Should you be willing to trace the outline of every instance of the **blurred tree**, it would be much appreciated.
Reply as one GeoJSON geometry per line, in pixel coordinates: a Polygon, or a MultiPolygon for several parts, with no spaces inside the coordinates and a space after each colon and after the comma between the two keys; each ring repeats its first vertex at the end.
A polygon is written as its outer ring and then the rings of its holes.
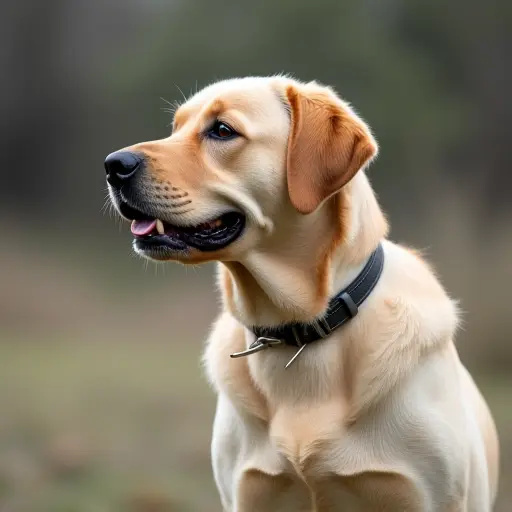
{"type": "Polygon", "coordinates": [[[5,75],[0,96],[2,109],[1,130],[4,147],[2,203],[59,212],[73,204],[77,217],[90,215],[91,195],[101,202],[103,156],[113,149],[137,140],[163,136],[168,131],[160,98],[181,99],[176,83],[186,94],[216,79],[239,75],[288,72],[304,80],[315,79],[333,85],[348,101],[352,102],[373,127],[383,151],[371,175],[383,195],[392,194],[397,183],[408,188],[408,204],[390,205],[398,211],[424,203],[425,189],[446,176],[481,196],[477,204],[490,214],[507,205],[511,158],[507,125],[512,113],[512,103],[506,100],[511,84],[511,67],[505,65],[512,52],[510,32],[512,4],[506,0],[492,0],[484,5],[463,0],[418,2],[401,0],[346,2],[332,0],[236,2],[213,4],[205,0],[148,3],[136,0],[121,4],[114,0],[49,0],[43,3],[33,0],[22,3],[11,1],[7,16],[0,18],[1,54],[5,75]]]}
{"type": "Polygon", "coordinates": [[[488,214],[496,214],[502,209],[510,206],[510,188],[512,184],[512,174],[506,171],[512,167],[512,153],[508,150],[511,140],[508,127],[512,114],[512,103],[508,97],[512,87],[512,66],[506,65],[512,54],[512,40],[510,28],[512,23],[512,3],[505,1],[493,1],[485,4],[460,0],[454,0],[448,4],[442,0],[435,0],[428,2],[409,3],[403,11],[400,26],[400,33],[404,44],[411,46],[415,55],[420,55],[438,77],[442,77],[447,97],[458,98],[456,103],[464,105],[464,129],[460,131],[456,154],[450,153],[443,140],[438,142],[443,156],[449,159],[449,166],[462,187],[477,185],[481,191],[484,208],[488,214]]]}

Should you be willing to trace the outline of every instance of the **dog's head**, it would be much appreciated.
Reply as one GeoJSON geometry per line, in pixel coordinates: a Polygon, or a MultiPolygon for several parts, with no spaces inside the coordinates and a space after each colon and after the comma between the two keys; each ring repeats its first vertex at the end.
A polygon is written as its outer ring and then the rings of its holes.
{"type": "Polygon", "coordinates": [[[175,112],[172,135],[165,139],[137,144],[108,155],[105,164],[110,195],[118,213],[131,222],[135,250],[143,256],[157,260],[178,260],[188,264],[214,260],[233,261],[242,259],[244,254],[262,244],[282,225],[292,226],[315,214],[329,198],[341,190],[377,153],[377,145],[365,123],[330,89],[314,83],[305,84],[283,77],[233,79],[213,84],[196,94],[175,112]]]}

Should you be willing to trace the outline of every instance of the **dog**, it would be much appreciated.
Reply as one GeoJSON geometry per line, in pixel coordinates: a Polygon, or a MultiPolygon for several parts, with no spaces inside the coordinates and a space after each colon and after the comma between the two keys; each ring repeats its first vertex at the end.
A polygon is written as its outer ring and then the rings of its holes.
{"type": "Polygon", "coordinates": [[[223,308],[212,328],[204,354],[205,370],[218,396],[211,449],[215,480],[225,512],[337,512],[387,511],[392,512],[486,512],[492,510],[497,490],[499,447],[494,421],[484,400],[458,356],[453,340],[459,319],[456,303],[450,298],[425,260],[417,252],[388,240],[388,225],[365,172],[379,148],[367,124],[329,87],[284,76],[233,78],[212,84],[190,98],[175,111],[172,133],[165,139],[136,144],[110,154],[105,161],[109,193],[116,210],[131,223],[134,250],[147,259],[195,264],[216,261],[223,308]]]}

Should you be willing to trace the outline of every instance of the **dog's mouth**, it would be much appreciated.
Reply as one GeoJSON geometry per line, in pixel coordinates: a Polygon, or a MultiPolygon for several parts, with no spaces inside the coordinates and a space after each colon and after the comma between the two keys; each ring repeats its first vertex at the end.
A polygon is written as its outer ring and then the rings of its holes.
{"type": "Polygon", "coordinates": [[[134,244],[137,250],[157,259],[162,259],[170,253],[185,252],[192,248],[205,252],[211,252],[224,248],[239,238],[245,228],[245,216],[239,212],[231,211],[223,214],[211,220],[194,225],[179,226],[148,215],[126,203],[120,203],[119,209],[123,216],[132,221],[131,226],[131,231],[135,239],[134,244]]]}

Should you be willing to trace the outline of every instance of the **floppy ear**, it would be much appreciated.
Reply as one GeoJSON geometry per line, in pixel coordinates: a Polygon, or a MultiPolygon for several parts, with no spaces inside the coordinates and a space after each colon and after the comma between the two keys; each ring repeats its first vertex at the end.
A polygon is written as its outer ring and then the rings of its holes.
{"type": "Polygon", "coordinates": [[[292,204],[301,214],[308,214],[316,210],[323,201],[341,189],[364,166],[377,154],[378,148],[376,142],[364,122],[355,115],[330,89],[312,83],[302,86],[290,85],[286,91],[292,115],[288,145],[287,168],[288,191],[292,204]]]}

